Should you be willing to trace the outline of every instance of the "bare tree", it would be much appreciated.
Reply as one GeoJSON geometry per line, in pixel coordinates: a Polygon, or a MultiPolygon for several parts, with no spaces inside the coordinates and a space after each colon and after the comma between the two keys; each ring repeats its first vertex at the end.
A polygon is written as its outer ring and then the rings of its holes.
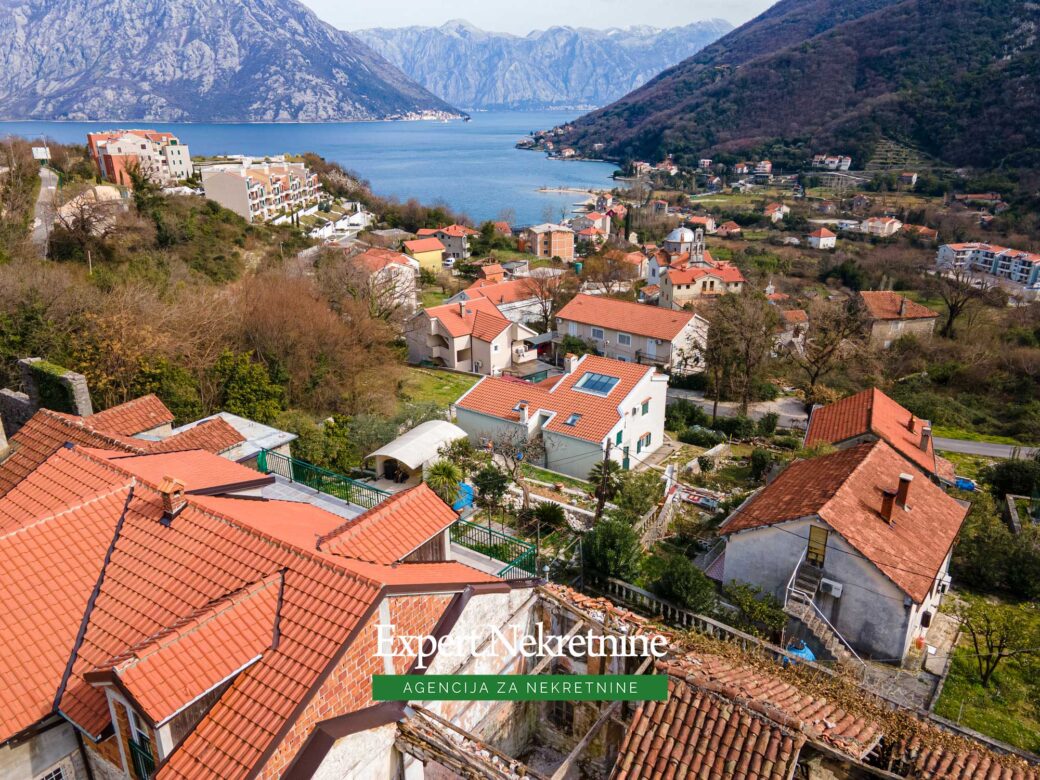
{"type": "Polygon", "coordinates": [[[815,302],[808,307],[809,325],[801,350],[792,349],[789,354],[790,359],[805,375],[805,394],[807,404],[811,405],[815,399],[817,386],[829,374],[844,365],[862,349],[867,325],[865,314],[858,298],[852,298],[846,303],[822,301],[815,302]]]}
{"type": "Polygon", "coordinates": [[[536,298],[539,315],[539,325],[544,333],[552,329],[555,317],[559,310],[577,294],[578,284],[577,277],[572,273],[566,272],[561,274],[537,273],[525,278],[523,284],[532,297],[536,298]]]}
{"type": "Polygon", "coordinates": [[[957,321],[964,317],[970,318],[971,312],[986,302],[994,301],[998,296],[984,277],[974,275],[965,268],[940,270],[934,274],[926,274],[926,290],[941,298],[946,308],[946,316],[939,334],[946,338],[955,338],[957,321]]]}
{"type": "Polygon", "coordinates": [[[541,435],[530,439],[525,428],[511,428],[497,433],[491,440],[496,458],[512,481],[518,485],[523,493],[522,505],[525,510],[530,507],[530,488],[525,479],[523,464],[541,461],[545,454],[545,447],[541,435]]]}
{"type": "Polygon", "coordinates": [[[724,295],[717,302],[713,312],[709,332],[708,358],[712,363],[730,367],[739,389],[741,415],[747,414],[754,381],[770,356],[780,318],[776,308],[769,303],[763,294],[746,287],[741,293],[724,295]],[[711,344],[713,329],[715,344],[711,344]]]}
{"type": "Polygon", "coordinates": [[[353,300],[364,304],[372,318],[396,325],[400,324],[416,310],[417,275],[411,267],[366,253],[347,257],[341,252],[325,250],[318,261],[318,281],[321,289],[333,307],[341,311],[345,300],[353,300]]]}
{"type": "Polygon", "coordinates": [[[123,210],[122,203],[117,199],[106,199],[104,190],[90,186],[62,190],[60,200],[54,204],[53,215],[45,215],[43,219],[50,218],[64,231],[66,238],[77,246],[83,255],[101,245],[117,229],[119,212],[123,210]]]}
{"type": "Polygon", "coordinates": [[[606,295],[613,296],[620,294],[637,278],[638,272],[636,267],[620,258],[617,253],[612,252],[602,255],[595,255],[587,259],[582,270],[582,278],[585,283],[595,285],[603,290],[606,295]]]}

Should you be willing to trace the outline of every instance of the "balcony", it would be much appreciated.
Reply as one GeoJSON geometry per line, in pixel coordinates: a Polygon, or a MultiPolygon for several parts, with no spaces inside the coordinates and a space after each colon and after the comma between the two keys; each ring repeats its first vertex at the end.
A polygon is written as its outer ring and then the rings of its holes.
{"type": "Polygon", "coordinates": [[[537,576],[537,549],[535,545],[483,525],[459,519],[450,527],[450,535],[452,546],[463,550],[456,550],[457,559],[474,567],[493,574],[504,579],[525,579],[537,576]]]}
{"type": "Polygon", "coordinates": [[[388,492],[367,483],[350,478],[297,459],[267,450],[261,450],[257,458],[257,469],[266,474],[274,474],[294,483],[298,483],[317,491],[365,509],[370,509],[390,496],[388,492]]]}

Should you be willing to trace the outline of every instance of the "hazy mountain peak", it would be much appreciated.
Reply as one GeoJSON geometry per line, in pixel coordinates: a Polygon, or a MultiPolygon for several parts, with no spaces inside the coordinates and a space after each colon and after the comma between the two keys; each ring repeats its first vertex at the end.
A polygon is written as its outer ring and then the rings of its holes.
{"type": "Polygon", "coordinates": [[[694,53],[732,29],[726,21],[716,19],[663,30],[647,26],[605,30],[557,25],[522,36],[484,31],[463,20],[452,20],[438,27],[381,28],[358,31],[354,34],[436,95],[455,105],[473,108],[587,107],[607,103],[694,53]]]}

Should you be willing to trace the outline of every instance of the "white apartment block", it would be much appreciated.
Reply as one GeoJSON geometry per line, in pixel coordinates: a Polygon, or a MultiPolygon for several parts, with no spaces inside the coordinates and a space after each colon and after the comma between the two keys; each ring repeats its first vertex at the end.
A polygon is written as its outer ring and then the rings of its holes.
{"type": "Polygon", "coordinates": [[[267,222],[306,209],[318,202],[322,193],[318,177],[302,163],[288,161],[281,157],[258,161],[245,157],[230,163],[220,163],[201,167],[201,173],[205,196],[252,222],[267,222]]]}
{"type": "Polygon", "coordinates": [[[102,177],[107,181],[126,186],[131,186],[130,171],[135,167],[151,181],[163,185],[189,178],[193,171],[189,147],[171,133],[137,129],[133,130],[120,130],[91,133],[87,136],[89,152],[102,177]]]}
{"type": "Polygon", "coordinates": [[[979,242],[948,244],[940,247],[937,253],[936,266],[941,270],[964,271],[974,274],[983,274],[1008,280],[1030,291],[1040,291],[1040,254],[979,242]]]}

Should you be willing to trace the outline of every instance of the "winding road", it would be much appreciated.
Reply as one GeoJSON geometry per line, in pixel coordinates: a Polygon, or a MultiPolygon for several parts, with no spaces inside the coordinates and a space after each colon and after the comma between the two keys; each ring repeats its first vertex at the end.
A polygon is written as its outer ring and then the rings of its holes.
{"type": "Polygon", "coordinates": [[[53,225],[53,204],[56,196],[58,184],[58,176],[53,170],[41,166],[40,171],[41,184],[34,208],[34,219],[32,235],[32,241],[42,255],[46,255],[49,236],[53,225]]]}

